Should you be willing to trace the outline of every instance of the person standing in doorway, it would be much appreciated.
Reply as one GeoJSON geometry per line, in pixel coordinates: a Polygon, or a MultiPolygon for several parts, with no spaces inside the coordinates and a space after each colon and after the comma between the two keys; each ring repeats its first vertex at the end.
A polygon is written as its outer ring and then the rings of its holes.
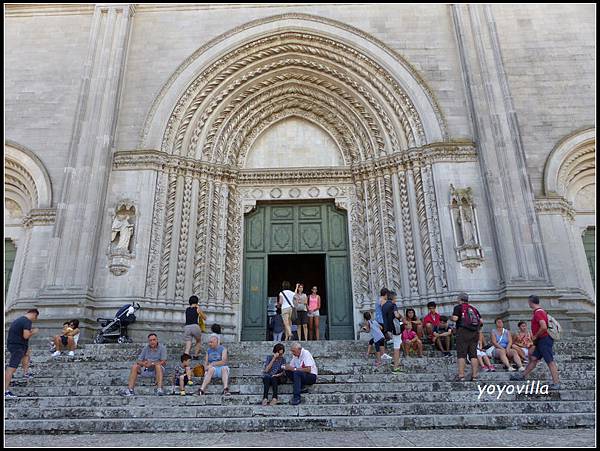
{"type": "Polygon", "coordinates": [[[321,297],[317,294],[318,288],[315,286],[313,286],[309,298],[308,310],[309,332],[309,339],[318,340],[320,339],[320,335],[319,327],[320,317],[321,297]]]}
{"type": "Polygon", "coordinates": [[[296,283],[296,290],[294,296],[294,305],[297,311],[297,317],[298,335],[299,341],[302,341],[302,337],[304,336],[304,340],[308,340],[308,329],[307,306],[307,297],[303,290],[304,286],[300,283],[296,283]],[[301,333],[304,332],[304,335],[301,333]]]}
{"type": "Polygon", "coordinates": [[[292,337],[291,322],[292,324],[291,316],[292,318],[294,292],[290,291],[290,283],[287,281],[282,281],[282,290],[279,294],[278,299],[278,306],[281,308],[285,331],[285,341],[289,341],[292,337]]]}

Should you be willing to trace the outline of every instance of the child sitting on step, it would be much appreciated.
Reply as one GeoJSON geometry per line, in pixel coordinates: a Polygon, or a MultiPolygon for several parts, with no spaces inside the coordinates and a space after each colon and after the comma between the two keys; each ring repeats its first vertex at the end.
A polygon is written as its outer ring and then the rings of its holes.
{"type": "Polygon", "coordinates": [[[404,330],[402,333],[402,346],[404,350],[405,356],[409,357],[410,351],[416,351],[419,358],[423,356],[423,345],[421,341],[418,337],[415,331],[412,330],[412,323],[409,321],[404,321],[404,330]]]}
{"type": "Polygon", "coordinates": [[[178,381],[179,383],[180,393],[181,397],[186,395],[185,389],[185,385],[193,385],[192,376],[191,359],[193,358],[188,354],[185,353],[181,355],[181,364],[176,366],[174,375],[173,380],[173,395],[175,392],[175,388],[178,381]]]}

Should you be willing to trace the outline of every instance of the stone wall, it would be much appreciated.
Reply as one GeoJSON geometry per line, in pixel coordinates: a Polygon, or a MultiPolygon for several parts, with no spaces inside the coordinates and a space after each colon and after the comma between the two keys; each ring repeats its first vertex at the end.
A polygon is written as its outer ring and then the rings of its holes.
{"type": "Polygon", "coordinates": [[[548,157],[556,145],[566,136],[595,124],[596,60],[596,5],[558,4],[523,4],[518,5],[494,4],[493,11],[502,50],[502,56],[515,106],[527,159],[527,169],[536,197],[543,194],[543,171],[548,157]]]}
{"type": "MultiPolygon", "coordinates": [[[[67,160],[84,63],[88,51],[92,13],[48,15],[44,14],[24,15],[13,15],[8,8],[4,19],[5,53],[4,91],[5,125],[5,138],[33,150],[48,170],[54,190],[59,194],[62,184],[67,160]]],[[[59,196],[55,195],[53,206],[57,204],[59,196]]]]}

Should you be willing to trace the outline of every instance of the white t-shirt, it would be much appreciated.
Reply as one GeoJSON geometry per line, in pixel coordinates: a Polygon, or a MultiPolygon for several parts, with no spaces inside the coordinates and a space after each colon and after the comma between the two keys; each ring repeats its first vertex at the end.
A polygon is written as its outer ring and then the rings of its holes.
{"type": "Polygon", "coordinates": [[[293,292],[289,290],[283,290],[283,292],[287,297],[287,298],[280,293],[282,301],[281,307],[282,311],[290,309],[294,306],[293,305],[294,292],[293,292]],[[289,300],[289,304],[288,302],[287,300],[289,300]]]}
{"type": "Polygon", "coordinates": [[[302,349],[299,357],[295,357],[291,360],[290,364],[296,368],[300,368],[311,367],[311,373],[318,377],[318,372],[316,364],[310,352],[306,349],[302,349]]]}

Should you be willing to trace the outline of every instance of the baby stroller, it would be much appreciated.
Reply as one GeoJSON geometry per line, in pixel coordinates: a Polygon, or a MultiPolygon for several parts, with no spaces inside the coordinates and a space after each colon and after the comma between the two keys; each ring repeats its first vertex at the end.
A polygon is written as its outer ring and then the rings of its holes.
{"type": "Polygon", "coordinates": [[[114,318],[115,319],[98,318],[97,321],[100,325],[100,329],[97,333],[94,342],[98,344],[104,343],[115,340],[119,343],[131,343],[132,341],[127,334],[127,327],[136,321],[136,317],[134,313],[141,308],[139,303],[135,304],[129,304],[125,305],[118,310],[114,318]]]}

